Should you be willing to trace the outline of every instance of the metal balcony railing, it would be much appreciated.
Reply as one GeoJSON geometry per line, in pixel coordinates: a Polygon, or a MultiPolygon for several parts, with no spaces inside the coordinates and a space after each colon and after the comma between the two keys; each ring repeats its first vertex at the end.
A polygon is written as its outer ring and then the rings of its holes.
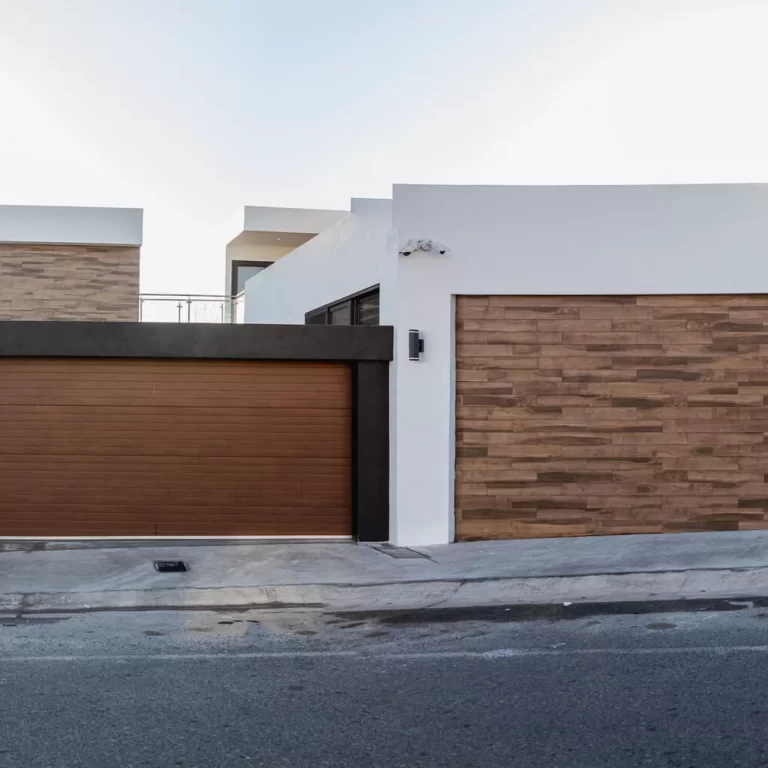
{"type": "Polygon", "coordinates": [[[245,294],[242,292],[236,296],[193,294],[158,294],[150,293],[140,294],[139,305],[139,318],[141,322],[216,323],[244,323],[244,302],[245,294]]]}

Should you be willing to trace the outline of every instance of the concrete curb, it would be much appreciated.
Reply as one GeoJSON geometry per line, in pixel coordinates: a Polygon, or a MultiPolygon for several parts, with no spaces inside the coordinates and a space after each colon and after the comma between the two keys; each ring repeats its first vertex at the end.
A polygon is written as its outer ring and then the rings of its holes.
{"type": "Polygon", "coordinates": [[[362,585],[346,584],[286,585],[254,587],[190,588],[77,592],[11,593],[0,596],[0,613],[9,614],[87,612],[118,610],[172,610],[217,609],[242,610],[303,608],[337,611],[402,610],[441,608],[491,607],[503,605],[691,599],[705,596],[710,598],[755,597],[768,595],[768,568],[755,568],[577,576],[434,581],[418,581],[362,585]]]}

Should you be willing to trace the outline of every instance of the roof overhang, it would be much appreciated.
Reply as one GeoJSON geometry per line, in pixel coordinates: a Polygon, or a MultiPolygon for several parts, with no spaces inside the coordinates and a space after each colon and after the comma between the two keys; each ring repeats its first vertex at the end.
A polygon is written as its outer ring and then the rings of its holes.
{"type": "Polygon", "coordinates": [[[332,210],[265,207],[245,206],[229,224],[225,237],[226,245],[271,245],[291,247],[298,247],[350,214],[346,211],[332,210]]]}

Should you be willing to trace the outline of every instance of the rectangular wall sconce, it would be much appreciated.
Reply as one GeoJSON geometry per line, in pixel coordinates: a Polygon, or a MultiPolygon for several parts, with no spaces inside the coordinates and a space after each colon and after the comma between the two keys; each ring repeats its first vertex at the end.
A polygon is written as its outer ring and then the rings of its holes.
{"type": "Polygon", "coordinates": [[[414,361],[418,361],[420,358],[420,354],[424,352],[424,341],[420,336],[419,330],[411,329],[409,332],[409,360],[414,361]]]}

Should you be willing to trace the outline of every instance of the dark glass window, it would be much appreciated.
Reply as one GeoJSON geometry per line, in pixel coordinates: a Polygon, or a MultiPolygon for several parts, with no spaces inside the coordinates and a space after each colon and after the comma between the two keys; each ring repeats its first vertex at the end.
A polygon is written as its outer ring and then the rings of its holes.
{"type": "Polygon", "coordinates": [[[308,312],[305,316],[305,324],[356,325],[379,325],[379,287],[308,312]]]}
{"type": "Polygon", "coordinates": [[[357,302],[357,324],[362,325],[379,325],[379,291],[359,298],[357,302]]]}
{"type": "Polygon", "coordinates": [[[311,313],[307,313],[305,317],[305,324],[310,324],[327,325],[327,309],[322,309],[311,313]]]}
{"type": "Polygon", "coordinates": [[[245,289],[245,285],[246,281],[272,264],[271,262],[232,261],[232,273],[231,286],[232,296],[236,296],[245,289]]]}
{"type": "Polygon", "coordinates": [[[353,314],[352,311],[352,304],[348,301],[329,308],[329,320],[331,325],[352,325],[353,314]]]}

